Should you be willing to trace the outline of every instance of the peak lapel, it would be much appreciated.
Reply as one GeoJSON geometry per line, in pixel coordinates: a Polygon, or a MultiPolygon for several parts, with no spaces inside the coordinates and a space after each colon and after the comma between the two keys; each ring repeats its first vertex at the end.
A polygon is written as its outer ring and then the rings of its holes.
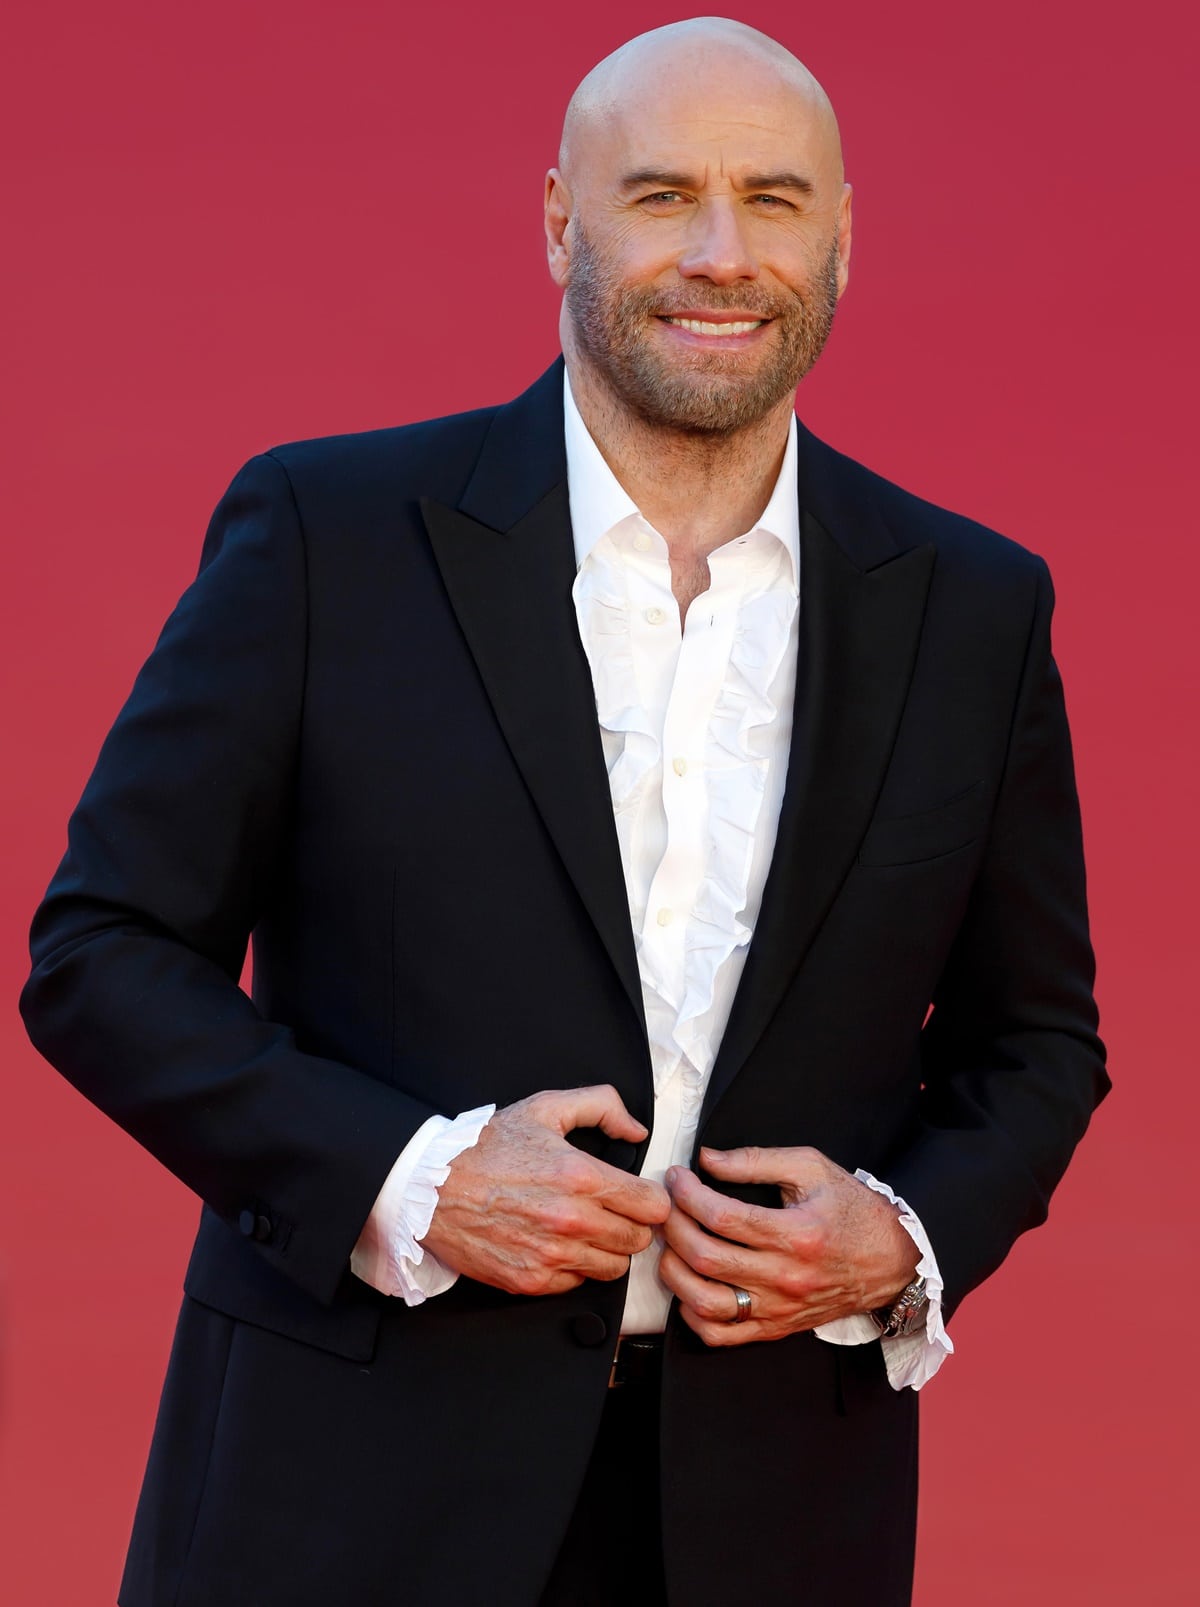
{"type": "Polygon", "coordinates": [[[475,470],[457,509],[422,499],[421,508],[447,592],[506,741],[549,834],[641,1021],[642,1005],[635,950],[589,667],[579,637],[571,593],[576,571],[567,492],[561,397],[562,365],[558,362],[532,389],[496,414],[475,470]]]}
{"type": "Polygon", "coordinates": [[[911,680],[934,560],[931,544],[900,552],[869,499],[847,483],[848,465],[801,430],[801,604],[799,657],[791,755],[773,858],[750,951],[706,1095],[704,1116],[711,1112],[761,1037],[838,893],[866,829],[883,780],[911,680]]]}

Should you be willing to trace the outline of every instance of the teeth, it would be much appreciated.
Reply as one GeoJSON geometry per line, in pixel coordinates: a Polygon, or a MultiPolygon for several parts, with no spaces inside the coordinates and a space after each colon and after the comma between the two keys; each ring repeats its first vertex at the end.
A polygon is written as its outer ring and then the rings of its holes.
{"type": "Polygon", "coordinates": [[[735,335],[749,332],[760,326],[763,320],[758,320],[715,323],[683,318],[669,317],[665,320],[692,333],[710,336],[735,335]]]}

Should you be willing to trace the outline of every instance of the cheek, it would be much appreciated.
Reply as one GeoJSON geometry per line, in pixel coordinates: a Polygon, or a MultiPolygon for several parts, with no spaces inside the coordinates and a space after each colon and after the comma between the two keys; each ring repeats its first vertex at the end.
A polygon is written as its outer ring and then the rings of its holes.
{"type": "Polygon", "coordinates": [[[762,262],[782,284],[802,296],[812,292],[813,287],[822,283],[829,271],[836,249],[836,237],[803,235],[782,240],[776,237],[770,248],[764,243],[762,250],[762,262]]]}
{"type": "Polygon", "coordinates": [[[600,233],[589,229],[587,235],[589,251],[607,280],[624,285],[648,286],[672,276],[685,243],[682,226],[674,220],[657,219],[652,221],[624,216],[613,220],[600,233]]]}

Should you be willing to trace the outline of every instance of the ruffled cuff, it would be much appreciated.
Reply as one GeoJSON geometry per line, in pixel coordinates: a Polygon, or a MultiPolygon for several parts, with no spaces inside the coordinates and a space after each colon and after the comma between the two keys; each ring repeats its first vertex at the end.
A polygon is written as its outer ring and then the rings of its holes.
{"type": "Polygon", "coordinates": [[[451,1118],[439,1115],[430,1118],[418,1129],[395,1163],[379,1193],[369,1219],[351,1257],[351,1271],[386,1295],[402,1297],[409,1307],[450,1288],[458,1276],[418,1242],[428,1232],[438,1200],[438,1189],[446,1180],[452,1160],[475,1143],[497,1107],[490,1104],[451,1118]]]}
{"type": "MultiPolygon", "coordinates": [[[[954,1352],[954,1345],[944,1327],[942,1316],[942,1300],[944,1285],[931,1244],[920,1220],[903,1199],[865,1170],[859,1169],[854,1175],[862,1182],[900,1208],[900,1221],[921,1253],[916,1275],[925,1278],[928,1302],[925,1331],[880,1340],[890,1385],[897,1390],[908,1387],[918,1390],[933,1377],[947,1357],[954,1352]]],[[[813,1330],[817,1337],[830,1343],[845,1345],[865,1344],[879,1338],[878,1330],[868,1314],[857,1314],[818,1327],[813,1330]]]]}

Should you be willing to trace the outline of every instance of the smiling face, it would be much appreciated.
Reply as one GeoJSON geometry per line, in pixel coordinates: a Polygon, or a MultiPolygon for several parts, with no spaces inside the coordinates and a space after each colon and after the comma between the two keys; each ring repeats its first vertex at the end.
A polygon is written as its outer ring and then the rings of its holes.
{"type": "Polygon", "coordinates": [[[552,274],[565,291],[564,340],[570,362],[585,364],[614,400],[646,422],[690,432],[725,434],[751,425],[789,397],[822,350],[848,271],[851,196],[843,181],[836,124],[820,87],[781,48],[735,25],[692,25],[642,37],[586,79],[568,115],[561,166],[547,177],[547,226],[552,274]]]}

